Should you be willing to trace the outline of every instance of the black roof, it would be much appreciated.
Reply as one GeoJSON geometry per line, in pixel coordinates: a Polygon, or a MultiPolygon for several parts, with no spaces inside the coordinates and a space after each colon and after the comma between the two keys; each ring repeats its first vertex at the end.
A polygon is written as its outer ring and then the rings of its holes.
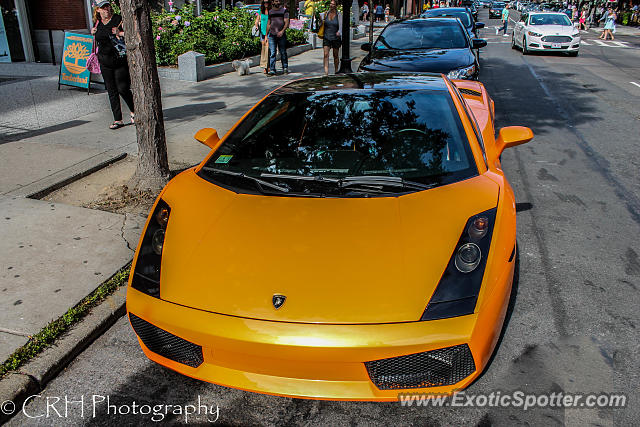
{"type": "Polygon", "coordinates": [[[421,89],[438,90],[446,91],[447,89],[442,75],[433,73],[349,73],[349,74],[300,79],[289,83],[275,90],[273,93],[278,95],[285,94],[307,92],[330,91],[349,91],[361,89],[370,90],[370,89],[389,90],[417,90],[421,89]]]}
{"type": "MultiPolygon", "coordinates": [[[[411,17],[409,18],[397,19],[390,22],[384,29],[403,23],[408,23],[423,24],[426,22],[425,18],[417,17],[411,17]]],[[[451,17],[430,17],[429,22],[439,21],[446,22],[457,22],[457,18],[451,17]]],[[[463,10],[466,8],[460,8],[463,10]]],[[[451,7],[447,9],[452,9],[451,7]]]]}

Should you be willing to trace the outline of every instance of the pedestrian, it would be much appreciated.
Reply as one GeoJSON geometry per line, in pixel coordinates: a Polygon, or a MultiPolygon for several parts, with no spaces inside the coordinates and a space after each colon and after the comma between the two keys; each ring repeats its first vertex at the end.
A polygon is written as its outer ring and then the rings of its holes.
{"type": "Polygon", "coordinates": [[[387,23],[389,22],[390,12],[390,7],[387,3],[384,11],[385,17],[385,22],[387,23]]]}
{"type": "Polygon", "coordinates": [[[268,76],[276,75],[276,61],[277,51],[279,51],[281,56],[281,61],[284,74],[288,74],[288,58],[286,48],[287,41],[286,36],[286,30],[289,26],[289,12],[283,6],[281,0],[272,0],[272,7],[268,13],[269,17],[267,27],[270,55],[268,76]]]}
{"type": "MultiPolygon", "coordinates": [[[[259,11],[254,22],[254,27],[259,28],[260,40],[263,45],[268,45],[267,29],[268,23],[268,14],[270,7],[270,0],[262,0],[259,11]]],[[[269,68],[268,61],[267,65],[264,69],[264,73],[268,75],[269,68]]]]}
{"type": "Polygon", "coordinates": [[[384,12],[383,8],[381,4],[378,4],[375,9],[375,12],[376,22],[381,22],[384,18],[384,12]]]}
{"type": "Polygon", "coordinates": [[[361,10],[362,10],[362,20],[366,21],[369,20],[369,7],[367,2],[364,2],[364,4],[361,10]]]}
{"type": "Polygon", "coordinates": [[[130,77],[126,54],[122,55],[115,47],[116,37],[123,40],[124,32],[121,25],[122,17],[114,13],[109,0],[96,0],[95,5],[97,24],[92,28],[91,33],[95,38],[98,48],[98,59],[105,86],[107,90],[114,121],[108,128],[115,130],[125,126],[122,117],[120,98],[121,96],[130,110],[130,118],[132,125],[135,119],[134,112],[133,96],[130,87],[130,77]]]}
{"type": "Polygon", "coordinates": [[[339,51],[342,41],[341,37],[342,33],[342,15],[338,12],[336,0],[331,0],[329,4],[329,10],[325,13],[320,13],[324,28],[323,44],[324,56],[324,71],[325,75],[329,75],[329,57],[330,51],[333,51],[334,65],[335,72],[337,75],[339,63],[339,51]]]}
{"type": "Polygon", "coordinates": [[[503,31],[503,35],[504,37],[508,36],[507,32],[508,28],[509,12],[509,4],[506,4],[502,11],[501,19],[503,24],[503,26],[501,29],[497,31],[497,33],[501,30],[503,31]]]}
{"type": "Polygon", "coordinates": [[[613,11],[612,7],[608,7],[607,11],[603,17],[605,24],[604,29],[602,33],[599,37],[600,39],[607,40],[607,36],[610,35],[612,40],[614,40],[613,31],[615,31],[615,21],[617,17],[616,13],[613,11]]]}
{"type": "Polygon", "coordinates": [[[588,30],[587,25],[587,9],[583,7],[582,12],[580,12],[580,19],[578,20],[579,24],[580,24],[578,28],[581,30],[583,29],[586,31],[588,30]]]}

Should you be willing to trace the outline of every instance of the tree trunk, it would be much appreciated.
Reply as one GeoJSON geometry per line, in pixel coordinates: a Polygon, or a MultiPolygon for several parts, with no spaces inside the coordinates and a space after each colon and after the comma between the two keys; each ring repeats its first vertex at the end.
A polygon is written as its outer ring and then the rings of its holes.
{"type": "Polygon", "coordinates": [[[159,79],[157,71],[149,2],[148,0],[120,0],[131,81],[135,110],[135,118],[138,148],[138,161],[137,168],[130,186],[141,191],[147,190],[158,191],[168,182],[169,172],[159,79]]]}

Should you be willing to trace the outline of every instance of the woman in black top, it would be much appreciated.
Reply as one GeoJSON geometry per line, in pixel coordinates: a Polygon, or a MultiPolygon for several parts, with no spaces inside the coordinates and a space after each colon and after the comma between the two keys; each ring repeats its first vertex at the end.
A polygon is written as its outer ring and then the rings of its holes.
{"type": "Polygon", "coordinates": [[[134,113],[133,96],[130,87],[130,76],[126,56],[120,56],[113,43],[113,37],[125,37],[121,25],[122,19],[120,15],[114,14],[109,1],[103,0],[97,0],[96,5],[98,16],[98,22],[92,30],[98,46],[98,58],[103,78],[108,94],[114,118],[114,122],[109,127],[114,130],[124,126],[119,96],[122,96],[131,113],[131,123],[134,123],[134,113]]]}

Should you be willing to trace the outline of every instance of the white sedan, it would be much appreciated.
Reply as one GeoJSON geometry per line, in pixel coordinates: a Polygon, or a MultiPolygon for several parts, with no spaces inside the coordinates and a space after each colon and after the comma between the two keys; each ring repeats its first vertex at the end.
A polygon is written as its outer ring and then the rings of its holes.
{"type": "Polygon", "coordinates": [[[578,30],[564,13],[548,12],[531,12],[522,14],[518,23],[515,25],[512,38],[512,49],[521,48],[524,55],[534,51],[556,51],[568,53],[571,56],[577,56],[579,51],[580,41],[580,34],[578,30]]]}

